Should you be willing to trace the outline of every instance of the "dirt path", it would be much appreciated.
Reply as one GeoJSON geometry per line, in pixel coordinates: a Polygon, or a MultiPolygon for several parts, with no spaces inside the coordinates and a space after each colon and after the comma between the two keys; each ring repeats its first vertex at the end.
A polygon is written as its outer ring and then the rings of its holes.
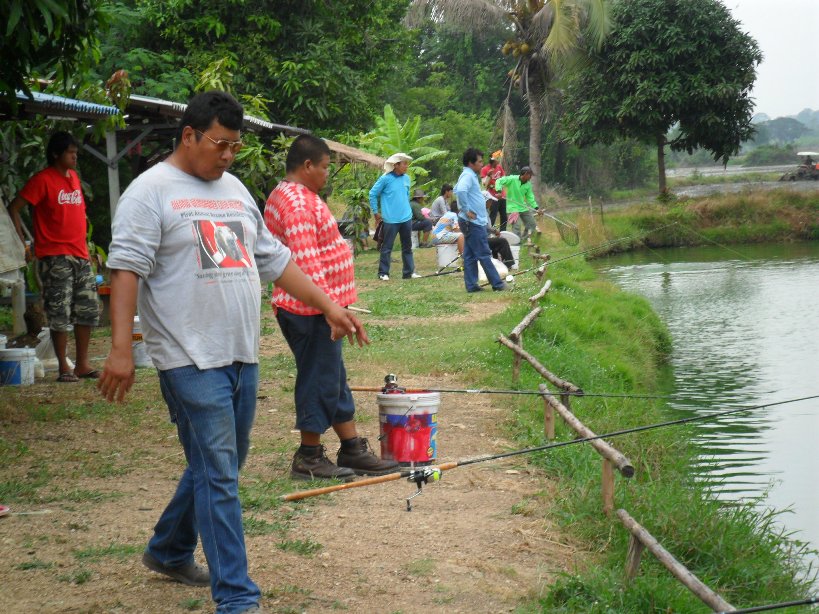
{"type": "MultiPolygon", "coordinates": [[[[558,572],[571,570],[589,556],[567,540],[549,519],[549,503],[555,494],[555,485],[532,473],[521,458],[473,465],[445,473],[441,481],[426,487],[409,514],[404,503],[415,485],[400,481],[279,506],[278,493],[293,486],[284,480],[293,451],[292,382],[288,382],[289,358],[278,333],[264,337],[262,353],[279,371],[262,380],[254,442],[242,481],[250,572],[263,591],[262,604],[267,612],[495,612],[512,611],[522,599],[539,595],[558,572]]],[[[0,519],[1,602],[4,612],[148,612],[213,611],[208,591],[169,582],[143,568],[138,559],[158,514],[171,495],[184,461],[158,392],[155,374],[142,370],[133,394],[141,401],[137,415],[122,414],[100,402],[90,381],[74,386],[45,383],[17,391],[0,390],[0,451],[13,460],[3,471],[0,483],[8,490],[31,488],[30,504],[13,504],[13,514],[0,519]],[[94,418],[32,419],[32,412],[51,408],[78,413],[91,412],[94,418]]],[[[513,447],[500,436],[507,412],[500,401],[479,395],[443,398],[439,414],[439,462],[502,451],[513,447]]],[[[374,393],[356,393],[360,433],[377,446],[378,414],[374,393]]],[[[462,387],[465,383],[452,376],[434,380],[406,380],[404,385],[462,387]]],[[[93,341],[95,355],[104,354],[106,338],[93,341]]],[[[338,446],[328,440],[331,458],[338,446]]]]}

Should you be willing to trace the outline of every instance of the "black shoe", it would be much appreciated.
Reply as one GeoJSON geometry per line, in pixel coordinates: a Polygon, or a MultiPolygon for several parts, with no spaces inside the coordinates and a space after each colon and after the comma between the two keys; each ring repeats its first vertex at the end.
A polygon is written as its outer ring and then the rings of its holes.
{"type": "Polygon", "coordinates": [[[343,445],[339,450],[337,456],[337,463],[339,467],[348,468],[353,471],[358,475],[365,475],[376,476],[389,474],[399,470],[399,465],[396,461],[379,459],[372,450],[366,438],[358,438],[358,443],[354,448],[346,449],[343,445]]]}
{"type": "Polygon", "coordinates": [[[291,467],[290,477],[293,479],[305,480],[330,479],[339,479],[346,482],[354,479],[356,474],[352,470],[345,468],[336,466],[327,456],[325,447],[321,445],[318,452],[315,456],[308,456],[299,451],[295,453],[291,467]]]}
{"type": "Polygon", "coordinates": [[[482,287],[476,287],[478,288],[471,289],[467,289],[467,292],[470,293],[480,292],[484,290],[482,287]]]}
{"type": "Polygon", "coordinates": [[[191,586],[196,586],[201,587],[210,586],[210,575],[207,568],[195,562],[176,567],[169,567],[163,564],[147,552],[144,552],[142,559],[142,563],[149,569],[153,571],[167,576],[178,582],[191,586]]]}

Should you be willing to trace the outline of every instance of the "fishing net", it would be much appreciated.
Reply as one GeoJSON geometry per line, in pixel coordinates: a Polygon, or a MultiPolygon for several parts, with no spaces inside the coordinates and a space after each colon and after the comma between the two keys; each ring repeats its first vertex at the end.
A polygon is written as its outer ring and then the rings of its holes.
{"type": "Polygon", "coordinates": [[[579,232],[577,226],[570,222],[565,221],[545,212],[541,211],[540,213],[546,217],[554,221],[561,238],[568,246],[575,246],[579,244],[579,232]]]}

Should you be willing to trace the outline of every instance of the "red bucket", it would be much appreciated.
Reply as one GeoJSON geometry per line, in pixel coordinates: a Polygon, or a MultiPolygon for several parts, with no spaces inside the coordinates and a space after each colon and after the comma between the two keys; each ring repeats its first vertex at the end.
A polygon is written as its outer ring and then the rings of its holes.
{"type": "Polygon", "coordinates": [[[379,410],[381,453],[382,458],[396,461],[403,465],[426,465],[434,463],[437,457],[437,414],[440,401],[439,393],[424,392],[416,393],[377,394],[379,410]]]}

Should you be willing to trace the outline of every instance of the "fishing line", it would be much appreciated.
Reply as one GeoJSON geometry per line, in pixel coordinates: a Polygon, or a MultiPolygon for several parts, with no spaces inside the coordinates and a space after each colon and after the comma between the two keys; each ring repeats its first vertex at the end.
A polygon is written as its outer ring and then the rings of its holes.
{"type": "Polygon", "coordinates": [[[819,597],[815,596],[806,599],[759,606],[720,612],[720,614],[748,614],[756,612],[768,611],[785,608],[798,606],[815,604],[819,603],[819,597]]]}
{"type": "MultiPolygon", "coordinates": [[[[701,401],[701,398],[672,395],[638,394],[620,393],[573,391],[543,392],[532,390],[497,389],[487,389],[481,388],[477,389],[433,388],[405,388],[403,392],[410,394],[433,392],[438,393],[469,394],[492,394],[544,396],[564,396],[611,398],[644,399],[680,401],[701,401]]],[[[384,392],[384,387],[351,386],[350,390],[354,392],[384,392]]],[[[773,394],[779,391],[765,391],[758,394],[773,394]]]]}
{"type": "MultiPolygon", "coordinates": [[[[413,496],[420,494],[421,486],[430,480],[437,481],[443,471],[463,466],[526,454],[545,451],[589,442],[606,438],[611,438],[676,425],[708,420],[727,415],[819,398],[819,394],[787,400],[734,409],[698,416],[629,428],[598,435],[557,442],[490,455],[480,456],[475,458],[450,462],[418,469],[413,468],[362,480],[282,495],[282,501],[292,501],[348,489],[371,485],[405,478],[416,483],[419,489],[413,496]]],[[[407,503],[408,511],[412,509],[408,498],[407,503]]]]}

